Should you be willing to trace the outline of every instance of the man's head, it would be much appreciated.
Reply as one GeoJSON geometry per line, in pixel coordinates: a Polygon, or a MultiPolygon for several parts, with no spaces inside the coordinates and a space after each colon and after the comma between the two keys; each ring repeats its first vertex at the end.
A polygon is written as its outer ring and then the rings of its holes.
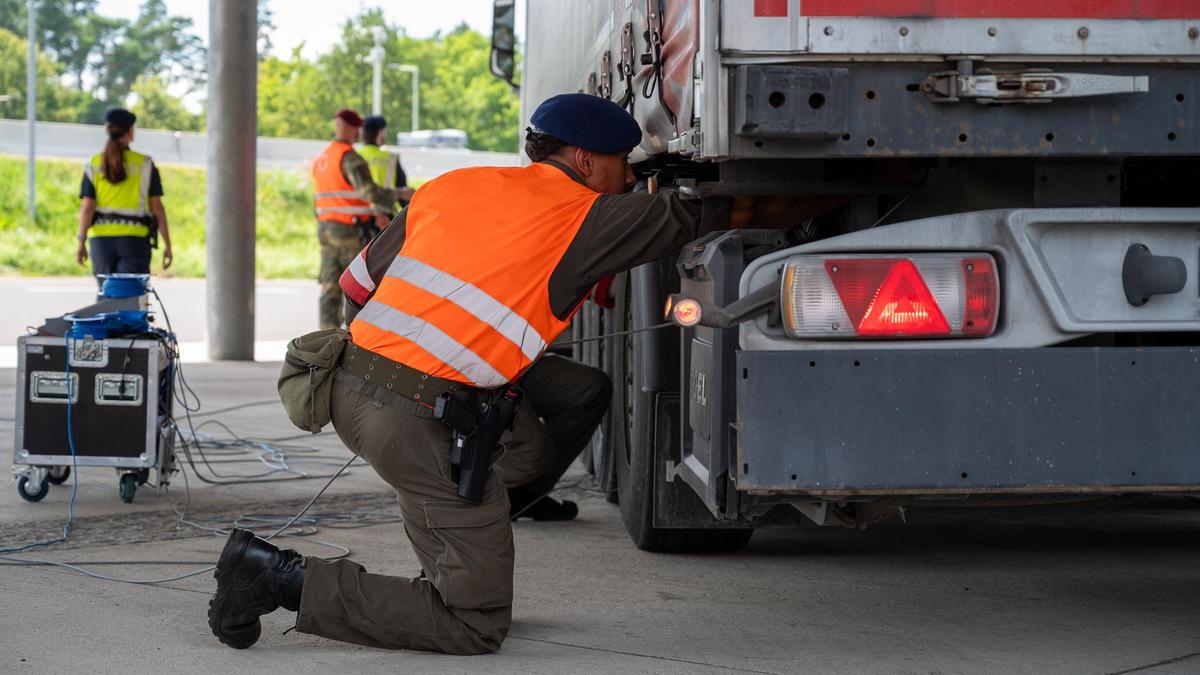
{"type": "Polygon", "coordinates": [[[642,133],[635,119],[617,104],[605,99],[585,94],[562,94],[545,100],[531,116],[531,128],[527,130],[526,153],[534,162],[553,158],[575,171],[589,188],[601,193],[619,193],[627,191],[634,184],[634,177],[627,160],[629,152],[640,143],[642,133]]]}
{"type": "Polygon", "coordinates": [[[363,119],[353,109],[341,109],[335,115],[334,120],[334,134],[336,139],[349,142],[358,141],[359,131],[363,124],[363,119]]]}
{"type": "Polygon", "coordinates": [[[365,143],[378,146],[383,145],[386,141],[386,131],[387,123],[384,117],[379,115],[372,115],[364,118],[362,133],[362,139],[365,143]]]}

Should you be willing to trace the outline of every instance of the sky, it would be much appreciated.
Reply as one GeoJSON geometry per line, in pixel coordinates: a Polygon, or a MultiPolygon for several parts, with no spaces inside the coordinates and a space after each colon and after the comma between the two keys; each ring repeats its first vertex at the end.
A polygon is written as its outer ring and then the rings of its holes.
{"type": "MultiPolygon", "coordinates": [[[[424,38],[438,31],[447,32],[463,21],[481,34],[491,35],[492,0],[352,0],[331,3],[327,0],[268,0],[276,30],[271,36],[274,54],[286,57],[297,44],[304,43],[304,55],[310,57],[327,50],[340,36],[340,24],[363,9],[379,7],[383,9],[388,20],[404,27],[410,36],[424,38]]],[[[169,12],[192,19],[195,33],[208,43],[208,0],[165,0],[169,12]]],[[[101,14],[127,18],[135,18],[142,0],[100,0],[97,9],[101,14]]],[[[519,35],[522,18],[518,17],[519,35]]]]}

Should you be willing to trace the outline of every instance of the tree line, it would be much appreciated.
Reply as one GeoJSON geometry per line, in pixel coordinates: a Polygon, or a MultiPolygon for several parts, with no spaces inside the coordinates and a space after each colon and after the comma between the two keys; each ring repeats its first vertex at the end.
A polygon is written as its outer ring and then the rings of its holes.
{"type": "MultiPolygon", "coordinates": [[[[383,29],[386,62],[415,65],[420,69],[419,120],[422,129],[457,128],[467,131],[471,149],[515,152],[518,134],[519,101],[507,84],[491,76],[488,66],[490,40],[463,24],[449,32],[424,39],[407,36],[402,26],[387,21],[380,9],[367,9],[341,24],[341,40],[313,59],[303,56],[303,44],[284,56],[273,53],[270,37],[274,27],[265,0],[259,0],[258,134],[265,136],[323,139],[330,137],[330,119],[337,109],[350,106],[365,114],[371,109],[371,67],[361,61],[373,45],[372,28],[383,29]]],[[[137,17],[131,20],[101,16],[96,10],[98,0],[59,0],[39,3],[36,29],[38,46],[37,115],[43,121],[99,124],[106,109],[121,104],[138,114],[140,127],[191,131],[205,130],[204,97],[207,53],[189,18],[171,15],[163,0],[144,0],[137,17]],[[189,97],[200,103],[200,111],[192,111],[182,100],[189,97]]],[[[25,117],[27,0],[0,0],[0,118],[25,117]]],[[[388,67],[383,72],[383,114],[389,119],[389,133],[411,129],[411,74],[388,67]]]]}

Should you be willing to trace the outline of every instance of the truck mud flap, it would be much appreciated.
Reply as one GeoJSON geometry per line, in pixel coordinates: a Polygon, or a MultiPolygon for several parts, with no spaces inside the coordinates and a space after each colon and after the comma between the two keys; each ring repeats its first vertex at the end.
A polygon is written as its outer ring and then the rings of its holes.
{"type": "Polygon", "coordinates": [[[874,494],[1200,492],[1200,414],[1200,348],[1063,348],[980,350],[743,351],[738,354],[738,407],[737,488],[752,494],[791,493],[827,496],[874,494]]]}
{"type": "Polygon", "coordinates": [[[678,393],[661,393],[656,396],[655,407],[654,469],[655,473],[654,489],[653,526],[660,528],[699,528],[712,529],[746,527],[743,522],[735,520],[718,520],[709,511],[696,493],[677,473],[679,457],[678,447],[680,415],[680,402],[678,393]]]}

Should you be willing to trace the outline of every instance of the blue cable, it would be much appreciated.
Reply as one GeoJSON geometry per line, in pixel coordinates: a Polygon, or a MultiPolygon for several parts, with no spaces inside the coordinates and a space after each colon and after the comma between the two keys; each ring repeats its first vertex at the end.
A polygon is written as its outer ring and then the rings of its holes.
{"type": "Polygon", "coordinates": [[[77,452],[74,441],[72,427],[72,400],[74,396],[74,392],[71,382],[70,362],[73,338],[67,337],[66,342],[66,367],[65,371],[67,391],[67,437],[72,459],[72,471],[73,485],[68,507],[67,519],[63,527],[63,532],[60,537],[45,541],[32,543],[20,546],[0,549],[0,554],[21,553],[38,547],[47,546],[63,542],[68,538],[73,519],[73,511],[77,496],[78,486],[77,452]]]}

